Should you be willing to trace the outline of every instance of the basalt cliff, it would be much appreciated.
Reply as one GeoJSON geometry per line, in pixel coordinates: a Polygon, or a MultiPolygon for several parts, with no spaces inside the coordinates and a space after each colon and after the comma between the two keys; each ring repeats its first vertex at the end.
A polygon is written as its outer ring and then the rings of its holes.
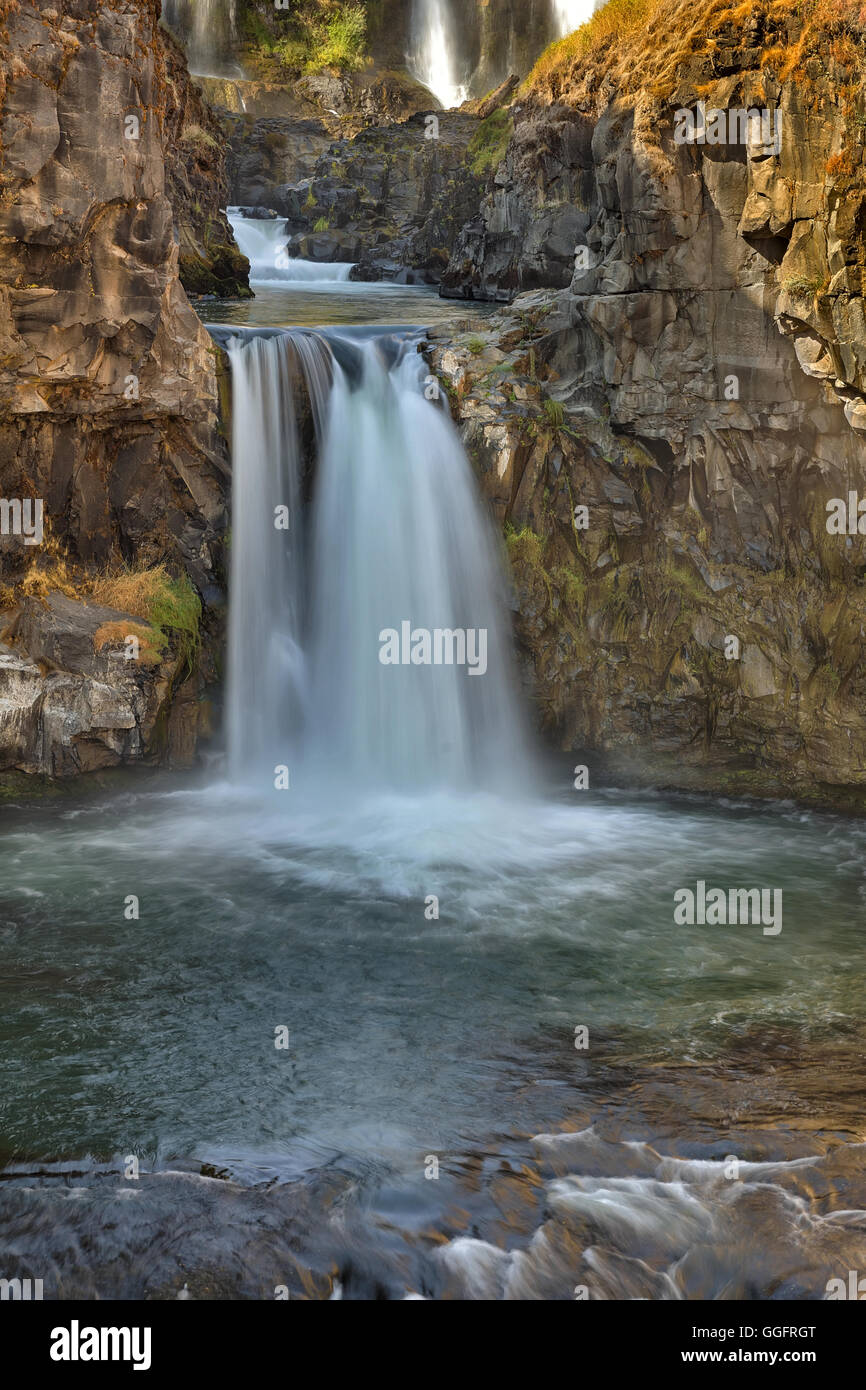
{"type": "Polygon", "coordinates": [[[60,776],[150,756],[189,762],[200,722],[198,671],[191,670],[202,603],[206,622],[219,608],[228,467],[219,421],[214,346],[188,301],[179,277],[179,256],[204,265],[185,201],[195,159],[176,152],[196,103],[177,47],[159,30],[156,0],[131,5],[64,0],[53,7],[5,0],[0,9],[0,491],[0,767],[60,776]],[[33,520],[39,510],[41,545],[21,530],[21,510],[33,520]]]}
{"type": "Polygon", "coordinates": [[[640,23],[625,32],[598,14],[588,32],[550,49],[513,105],[514,135],[479,214],[463,229],[443,279],[444,293],[510,303],[485,331],[452,338],[438,331],[434,359],[479,476],[508,538],[525,675],[551,738],[591,767],[608,762],[662,783],[781,791],[820,798],[866,786],[866,595],[862,536],[833,525],[843,499],[866,497],[866,337],[863,303],[866,105],[864,28],[850,5],[795,8],[778,4],[713,5],[697,23],[687,4],[645,5],[640,23]],[[765,135],[737,115],[765,112],[765,135]]]}

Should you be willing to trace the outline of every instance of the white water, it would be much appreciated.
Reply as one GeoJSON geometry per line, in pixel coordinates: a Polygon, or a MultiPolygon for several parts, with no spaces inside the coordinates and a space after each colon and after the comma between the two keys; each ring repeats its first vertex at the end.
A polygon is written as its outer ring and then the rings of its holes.
{"type": "Polygon", "coordinates": [[[184,35],[190,72],[200,76],[225,76],[227,59],[234,75],[235,64],[231,63],[231,53],[236,35],[236,0],[163,0],[163,16],[166,24],[174,33],[184,35]]]}
{"type": "Polygon", "coordinates": [[[258,219],[242,217],[236,210],[229,208],[227,214],[239,248],[250,262],[250,282],[266,285],[301,283],[320,285],[324,283],[345,283],[348,279],[353,263],[326,263],[293,258],[288,255],[287,219],[279,218],[258,219]]]}
{"type": "Polygon", "coordinates": [[[552,0],[554,21],[559,36],[564,36],[576,30],[590,19],[595,7],[594,0],[552,0]]]}
{"type": "MultiPolygon", "coordinates": [[[[233,499],[231,545],[231,615],[228,650],[228,743],[231,773],[237,780],[286,760],[304,705],[304,663],[300,640],[304,577],[301,533],[299,525],[300,444],[295,414],[292,372],[296,370],[296,353],[286,337],[256,337],[228,348],[232,371],[232,431],[233,499]],[[275,508],[288,508],[288,530],[275,527],[275,508]]],[[[324,367],[324,357],[310,363],[311,376],[324,367]]],[[[310,352],[311,339],[298,345],[310,352]]]]}
{"type": "Polygon", "coordinates": [[[228,708],[229,763],[233,778],[262,786],[279,763],[289,766],[311,785],[340,781],[367,790],[530,788],[530,768],[516,693],[499,555],[459,439],[446,413],[423,396],[426,369],[414,343],[382,335],[364,338],[296,333],[234,342],[230,349],[233,386],[233,506],[228,708]],[[465,665],[382,665],[380,633],[405,622],[416,629],[472,629],[486,632],[486,670],[473,676],[465,665]],[[306,380],[321,434],[309,546],[299,505],[301,455],[291,395],[298,367],[306,380]],[[274,506],[289,505],[293,526],[288,535],[273,528],[274,506]]]}
{"type": "Polygon", "coordinates": [[[459,106],[468,96],[467,76],[462,71],[450,5],[452,0],[414,0],[411,31],[412,50],[406,63],[413,75],[426,86],[445,108],[459,106]]]}

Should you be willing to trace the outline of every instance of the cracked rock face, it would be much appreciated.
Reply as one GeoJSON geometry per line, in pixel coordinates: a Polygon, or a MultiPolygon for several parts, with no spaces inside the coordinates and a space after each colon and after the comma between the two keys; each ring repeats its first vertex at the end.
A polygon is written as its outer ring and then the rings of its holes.
{"type": "Polygon", "coordinates": [[[181,661],[170,651],[150,665],[126,659],[122,635],[125,630],[140,634],[148,625],[128,614],[54,593],[46,601],[29,598],[4,632],[0,645],[0,767],[60,779],[169,753],[172,763],[189,764],[194,750],[196,681],[185,679],[181,661]],[[109,624],[117,635],[103,646],[97,634],[109,624]],[[162,723],[162,748],[154,748],[154,733],[162,723]]]}
{"type": "MultiPolygon", "coordinates": [[[[225,464],[216,429],[216,380],[213,348],[179,285],[170,205],[166,196],[163,126],[164,73],[153,5],[130,8],[67,3],[61,13],[27,4],[6,5],[0,97],[0,240],[0,492],[6,497],[41,495],[52,534],[68,542],[84,562],[137,553],[149,543],[185,566],[200,584],[212,573],[217,527],[223,515],[225,464]],[[141,533],[144,512],[149,539],[141,533]]],[[[19,558],[4,536],[4,563],[19,558]]]]}
{"type": "Polygon", "coordinates": [[[433,358],[495,513],[508,528],[521,644],[544,722],[566,748],[633,751],[639,762],[665,757],[675,782],[679,764],[704,762],[717,785],[738,768],[747,787],[866,786],[866,565],[862,536],[828,533],[827,506],[832,498],[866,497],[863,288],[866,173],[857,118],[829,97],[844,78],[828,50],[817,82],[779,81],[757,65],[700,87],[707,109],[767,106],[782,113],[782,146],[676,143],[673,113],[696,105],[697,89],[685,82],[669,99],[609,91],[596,112],[562,105],[517,112],[514,139],[479,221],[465,231],[445,277],[453,292],[507,299],[540,276],[549,289],[522,294],[482,332],[483,352],[465,338],[436,346],[433,358]],[[538,239],[561,213],[561,196],[573,209],[571,263],[537,263],[538,239]],[[575,520],[578,504],[588,508],[588,527],[575,520]]]}
{"type": "MultiPolygon", "coordinates": [[[[189,304],[178,277],[178,252],[165,170],[175,129],[168,117],[179,73],[168,62],[153,0],[128,6],[70,0],[48,7],[21,1],[0,6],[0,497],[43,499],[46,539],[62,544],[73,566],[164,562],[176,572],[185,570],[207,599],[217,583],[228,488],[228,465],[217,423],[217,357],[212,343],[189,304]]],[[[36,680],[26,652],[3,656],[3,719],[2,756],[20,765],[63,771],[54,752],[94,727],[111,729],[111,757],[126,757],[138,738],[142,750],[152,723],[125,688],[93,673],[55,673],[36,680]]],[[[0,581],[13,586],[35,557],[20,535],[1,534],[0,581]]],[[[73,756],[75,767],[89,767],[104,756],[92,751],[73,756]]]]}

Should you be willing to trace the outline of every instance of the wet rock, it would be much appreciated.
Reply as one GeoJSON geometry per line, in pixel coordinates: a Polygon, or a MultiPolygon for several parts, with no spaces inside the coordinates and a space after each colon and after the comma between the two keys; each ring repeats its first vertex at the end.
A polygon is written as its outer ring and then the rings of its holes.
{"type": "Polygon", "coordinates": [[[322,120],[233,120],[229,161],[232,200],[246,205],[274,207],[286,220],[293,237],[289,253],[316,260],[357,262],[354,278],[365,280],[394,280],[399,283],[438,283],[463,224],[476,214],[487,180],[471,169],[469,145],[480,123],[470,112],[426,113],[395,124],[378,124],[349,139],[333,140],[322,120]]]}
{"type": "Polygon", "coordinates": [[[229,200],[224,131],[204,100],[199,87],[190,79],[182,49],[163,28],[158,29],[166,96],[162,115],[165,147],[166,193],[171,205],[179,255],[180,278],[186,290],[193,294],[235,298],[250,296],[248,261],[238,248],[224,210],[229,200]]]}

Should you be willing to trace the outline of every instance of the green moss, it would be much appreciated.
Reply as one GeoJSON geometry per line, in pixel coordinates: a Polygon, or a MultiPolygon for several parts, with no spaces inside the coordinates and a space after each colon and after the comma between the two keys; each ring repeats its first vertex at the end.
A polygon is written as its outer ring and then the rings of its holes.
{"type": "Polygon", "coordinates": [[[692,601],[695,606],[703,606],[711,595],[702,578],[685,563],[667,556],[661,568],[662,589],[663,595],[673,591],[692,601]]]}
{"type": "Polygon", "coordinates": [[[483,177],[501,163],[514,130],[514,123],[506,108],[500,108],[485,119],[473,136],[467,150],[467,160],[472,171],[479,177],[483,177]]]}
{"type": "Polygon", "coordinates": [[[542,403],[542,407],[545,415],[549,423],[557,428],[562,426],[564,422],[564,408],[561,402],[555,401],[549,398],[545,398],[542,403]]]}
{"type": "Polygon", "coordinates": [[[583,573],[566,566],[557,566],[551,572],[551,578],[558,592],[560,592],[565,602],[583,618],[585,610],[588,588],[587,579],[583,573]]]}
{"type": "Polygon", "coordinates": [[[543,568],[544,539],[527,526],[517,531],[510,522],[505,525],[505,537],[509,555],[513,560],[528,564],[533,569],[543,568]]]}
{"type": "Polygon", "coordinates": [[[172,631],[176,636],[179,654],[188,670],[192,670],[199,650],[200,640],[201,601],[189,578],[185,574],[176,579],[164,575],[154,586],[149,602],[148,620],[160,637],[167,640],[167,630],[172,631]]]}
{"type": "Polygon", "coordinates": [[[320,233],[329,230],[330,224],[329,219],[325,216],[321,216],[315,221],[313,229],[315,233],[320,233]]]}

